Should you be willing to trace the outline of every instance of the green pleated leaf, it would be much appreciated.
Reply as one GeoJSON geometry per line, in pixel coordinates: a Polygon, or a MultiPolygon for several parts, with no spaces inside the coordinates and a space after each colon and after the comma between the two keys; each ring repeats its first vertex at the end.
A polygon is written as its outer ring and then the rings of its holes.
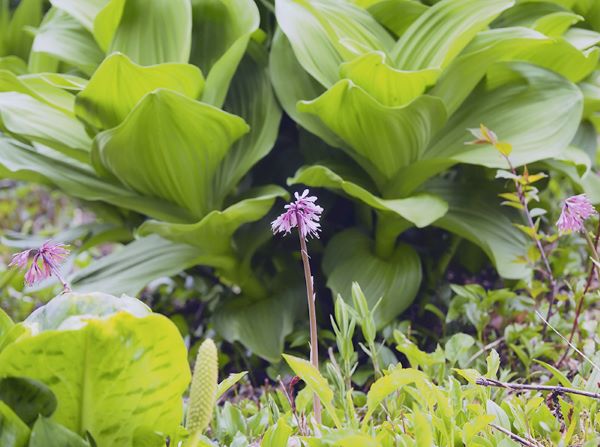
{"type": "MultiPolygon", "coordinates": [[[[74,290],[81,291],[88,291],[101,290],[117,295],[123,293],[130,295],[135,295],[149,283],[157,278],[172,276],[185,269],[206,261],[198,249],[187,244],[177,243],[161,238],[155,234],[137,240],[106,256],[96,261],[84,269],[79,271],[71,278],[74,290]]],[[[227,265],[228,259],[223,259],[224,264],[227,265]]]]}
{"type": "Polygon", "coordinates": [[[297,106],[301,112],[310,113],[317,116],[358,154],[371,162],[385,178],[390,178],[402,168],[418,160],[421,156],[432,135],[444,125],[446,118],[445,107],[440,99],[425,95],[421,96],[406,106],[402,107],[388,107],[381,104],[359,87],[347,80],[342,80],[314,101],[303,101],[297,106]]]}
{"type": "Polygon", "coordinates": [[[369,13],[380,23],[386,28],[392,32],[398,37],[402,35],[414,21],[429,8],[417,0],[382,0],[378,1],[355,2],[361,5],[368,8],[369,13]]]}
{"type": "Polygon", "coordinates": [[[414,196],[400,199],[382,199],[355,183],[345,180],[327,167],[321,166],[302,167],[288,183],[293,184],[299,183],[314,187],[323,187],[344,192],[349,196],[359,200],[375,209],[393,213],[419,227],[427,226],[444,215],[447,210],[447,205],[444,200],[434,195],[424,194],[418,194],[414,196]]]}
{"type": "Polygon", "coordinates": [[[435,225],[457,234],[478,245],[490,258],[501,276],[511,279],[520,279],[528,277],[530,271],[526,264],[520,262],[518,258],[526,255],[529,241],[525,235],[513,225],[510,217],[510,210],[500,206],[496,191],[490,191],[473,184],[467,184],[461,185],[442,180],[437,180],[426,183],[424,190],[438,195],[446,200],[449,205],[448,211],[435,225]]]}
{"type": "Polygon", "coordinates": [[[0,69],[9,71],[17,75],[28,74],[28,69],[27,65],[24,60],[15,56],[6,56],[4,57],[0,57],[0,69]]]}
{"type": "Polygon", "coordinates": [[[573,24],[584,18],[567,9],[569,7],[546,1],[535,1],[533,2],[521,2],[503,13],[492,25],[496,27],[518,26],[529,27],[538,31],[550,37],[560,37],[573,24]]]}
{"type": "Polygon", "coordinates": [[[397,70],[387,64],[385,54],[381,52],[368,53],[340,66],[340,77],[349,79],[384,105],[393,107],[405,105],[423,94],[426,88],[434,83],[439,75],[439,69],[428,69],[416,71],[407,71],[397,70]]]}
{"type": "Polygon", "coordinates": [[[212,183],[218,167],[233,143],[248,131],[248,125],[240,118],[172,91],[160,89],[146,95],[119,126],[98,134],[94,141],[93,160],[98,170],[109,172],[130,188],[144,195],[162,198],[181,206],[199,218],[215,207],[216,195],[213,190],[212,183]]]}
{"type": "Polygon", "coordinates": [[[84,161],[88,159],[91,146],[91,141],[81,123],[74,118],[26,94],[13,92],[0,93],[0,121],[7,130],[24,138],[47,145],[65,154],[78,160],[84,161]]]}
{"type": "Polygon", "coordinates": [[[256,4],[251,0],[192,0],[193,30],[193,37],[190,61],[200,67],[207,77],[207,86],[201,100],[220,108],[226,96],[230,82],[246,50],[251,34],[258,29],[260,22],[260,16],[256,4]]]}
{"type": "Polygon", "coordinates": [[[8,405],[19,417],[22,421],[31,426],[35,422],[39,415],[50,417],[57,407],[57,402],[56,398],[50,389],[42,383],[28,378],[18,377],[6,377],[0,380],[0,400],[8,405]]]}
{"type": "Polygon", "coordinates": [[[343,0],[326,1],[320,0],[276,0],[275,9],[278,23],[290,42],[296,56],[301,65],[310,75],[324,86],[329,87],[339,79],[339,65],[343,62],[351,60],[358,54],[380,50],[386,52],[393,44],[392,38],[383,27],[376,22],[366,11],[343,0]]]}
{"type": "Polygon", "coordinates": [[[398,68],[405,70],[420,70],[428,68],[445,68],[473,38],[480,31],[486,28],[488,24],[502,12],[514,4],[512,0],[442,0],[422,14],[407,30],[394,46],[391,55],[398,68]]]}
{"type": "Polygon", "coordinates": [[[51,4],[55,7],[63,10],[73,17],[78,21],[90,32],[94,32],[94,21],[99,12],[103,9],[110,0],[50,0],[51,4]]]}
{"type": "Polygon", "coordinates": [[[41,23],[44,4],[43,0],[22,0],[17,5],[13,13],[11,20],[6,28],[5,53],[19,57],[23,59],[27,59],[33,41],[33,37],[27,28],[32,27],[36,27],[41,23]]]}
{"type": "Polygon", "coordinates": [[[563,36],[565,40],[580,51],[585,50],[600,43],[600,33],[594,31],[581,28],[577,28],[573,27],[568,30],[563,36]]]}
{"type": "Polygon", "coordinates": [[[446,69],[429,94],[443,98],[449,114],[454,113],[485,75],[491,65],[498,62],[518,59],[518,55],[528,48],[535,50],[551,42],[544,35],[524,27],[492,29],[478,33],[468,46],[464,50],[446,69]]]}
{"type": "Polygon", "coordinates": [[[53,421],[82,436],[89,432],[98,445],[121,447],[131,447],[134,433],[139,427],[145,427],[172,435],[180,424],[182,416],[182,395],[186,389],[190,379],[187,351],[177,327],[166,317],[146,311],[145,316],[136,316],[126,310],[96,317],[90,301],[94,301],[104,312],[107,299],[120,300],[103,294],[84,295],[70,293],[59,296],[30,316],[24,323],[30,327],[31,335],[24,335],[0,352],[0,376],[25,376],[47,384],[56,396],[59,404],[52,417],[53,421]],[[62,316],[52,320],[57,329],[43,330],[36,322],[40,314],[62,316]],[[84,314],[75,312],[83,299],[88,304],[84,314]]]}
{"type": "Polygon", "coordinates": [[[286,196],[286,191],[276,186],[267,186],[254,191],[249,198],[241,200],[222,211],[212,211],[198,223],[192,224],[178,224],[155,221],[147,221],[140,227],[139,232],[143,236],[155,233],[164,238],[177,242],[182,242],[198,248],[200,253],[213,256],[218,263],[209,265],[224,266],[221,257],[234,256],[234,247],[232,241],[233,234],[241,225],[258,220],[265,216],[272,207],[276,198],[286,196]]]}
{"type": "Polygon", "coordinates": [[[0,401],[0,445],[14,447],[26,447],[29,439],[30,431],[26,424],[22,421],[19,418],[4,402],[0,401]]]}
{"type": "Polygon", "coordinates": [[[35,37],[32,48],[33,53],[44,53],[62,61],[77,67],[87,74],[91,74],[105,56],[96,43],[92,35],[74,18],[62,10],[53,8],[46,15],[35,37]]]}
{"type": "Polygon", "coordinates": [[[190,0],[125,0],[119,23],[114,33],[108,52],[122,52],[135,62],[142,65],[151,65],[169,62],[178,63],[187,63],[190,55],[192,20],[190,0]]]}
{"type": "Polygon", "coordinates": [[[472,140],[472,136],[465,129],[478,127],[479,123],[483,123],[495,132],[501,140],[510,142],[514,149],[510,156],[513,165],[519,165],[558,156],[569,144],[578,128],[582,112],[582,95],[577,87],[563,78],[549,71],[523,63],[504,64],[501,72],[516,77],[516,81],[504,85],[487,93],[477,92],[461,106],[425,153],[427,159],[441,159],[446,158],[461,162],[484,165],[488,167],[505,168],[506,163],[496,150],[487,145],[479,146],[469,146],[464,143],[472,140]]]}
{"type": "Polygon", "coordinates": [[[269,61],[271,81],[279,101],[286,113],[296,122],[309,131],[317,135],[331,146],[336,147],[341,147],[344,143],[315,116],[299,112],[296,107],[299,100],[314,99],[325,91],[323,87],[304,70],[296,58],[287,37],[277,28],[273,41],[269,61]]]}
{"type": "Polygon", "coordinates": [[[337,234],[327,245],[323,262],[323,268],[328,278],[327,285],[332,291],[334,295],[340,294],[345,299],[350,299],[352,281],[359,282],[371,309],[381,297],[381,302],[375,311],[375,319],[378,327],[382,327],[399,315],[412,303],[415,298],[422,280],[421,263],[418,255],[410,246],[403,244],[399,245],[388,259],[380,259],[373,252],[373,241],[367,236],[355,229],[351,229],[337,234]]]}
{"type": "Polygon", "coordinates": [[[191,65],[168,63],[146,67],[135,64],[126,55],[115,53],[105,59],[96,71],[83,91],[77,95],[76,112],[79,117],[98,128],[109,128],[114,127],[121,123],[143,96],[156,89],[161,88],[174,90],[195,100],[200,94],[204,85],[204,80],[198,68],[191,65]]]}
{"type": "Polygon", "coordinates": [[[40,417],[36,422],[31,432],[30,443],[29,441],[28,447],[90,447],[89,442],[85,440],[78,435],[48,418],[40,417]]]}
{"type": "Polygon", "coordinates": [[[139,195],[117,183],[107,180],[100,179],[90,167],[83,164],[70,161],[37,152],[30,147],[0,136],[0,176],[7,178],[30,181],[57,187],[70,195],[88,201],[100,201],[141,213],[157,219],[179,222],[192,220],[193,216],[181,208],[163,200],[139,195]]]}
{"type": "Polygon", "coordinates": [[[246,56],[242,61],[240,67],[230,87],[224,109],[228,112],[241,117],[247,122],[251,129],[249,133],[236,142],[228,152],[220,166],[215,178],[214,187],[216,193],[220,195],[222,201],[248,172],[251,167],[270,152],[277,138],[281,115],[281,111],[273,92],[266,65],[266,51],[262,49],[258,57],[246,56]]]}

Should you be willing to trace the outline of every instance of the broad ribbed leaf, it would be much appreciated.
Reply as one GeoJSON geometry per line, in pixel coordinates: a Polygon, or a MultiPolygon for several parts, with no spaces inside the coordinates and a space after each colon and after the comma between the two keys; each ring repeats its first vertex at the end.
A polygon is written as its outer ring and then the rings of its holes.
{"type": "Polygon", "coordinates": [[[50,0],[50,3],[55,7],[63,10],[76,19],[92,34],[94,30],[94,21],[97,15],[106,5],[111,0],[50,0]]]}
{"type": "Polygon", "coordinates": [[[26,94],[13,92],[0,93],[0,120],[7,130],[24,138],[47,145],[69,156],[82,161],[88,159],[91,146],[91,140],[86,133],[82,124],[74,118],[26,94]]]}
{"type": "Polygon", "coordinates": [[[166,201],[139,195],[132,191],[114,182],[98,178],[93,170],[84,164],[73,162],[43,154],[37,152],[30,147],[9,139],[0,137],[0,176],[4,177],[35,182],[57,187],[63,191],[75,197],[88,201],[100,201],[141,213],[157,219],[163,219],[171,221],[189,221],[194,217],[181,208],[166,201]]]}
{"type": "Polygon", "coordinates": [[[281,110],[277,102],[270,82],[266,65],[266,56],[264,49],[260,54],[263,59],[259,61],[250,56],[246,56],[242,61],[240,67],[230,87],[224,109],[228,112],[241,117],[247,122],[250,127],[251,131],[235,143],[229,151],[221,164],[215,179],[215,191],[223,200],[249,171],[251,167],[270,152],[276,140],[281,118],[281,110]]]}
{"type": "Polygon", "coordinates": [[[216,266],[222,266],[221,257],[234,256],[234,249],[232,237],[235,232],[242,224],[258,220],[265,216],[271,208],[276,198],[285,196],[286,192],[282,188],[275,186],[259,188],[248,198],[239,201],[222,211],[212,211],[198,223],[192,224],[178,224],[155,221],[147,221],[138,229],[141,235],[157,234],[162,237],[177,242],[182,242],[198,248],[201,254],[213,256],[217,262],[216,266]]]}
{"type": "Polygon", "coordinates": [[[443,99],[449,114],[453,113],[472,92],[492,64],[502,61],[517,59],[519,54],[528,48],[535,50],[551,42],[543,35],[531,29],[520,27],[487,30],[478,33],[461,54],[446,69],[430,93],[443,99]]]}
{"type": "Polygon", "coordinates": [[[479,91],[472,95],[450,119],[445,129],[440,132],[433,145],[425,151],[425,157],[429,159],[441,159],[446,158],[461,162],[476,164],[490,167],[505,168],[507,164],[498,153],[488,145],[478,146],[468,146],[464,144],[474,138],[465,129],[477,127],[481,123],[494,130],[501,140],[510,142],[514,149],[510,156],[514,166],[558,156],[569,144],[578,128],[582,112],[582,95],[577,87],[563,78],[549,71],[523,63],[514,63],[503,66],[507,74],[521,78],[521,82],[512,82],[487,93],[479,91]]]}
{"type": "Polygon", "coordinates": [[[343,62],[351,60],[358,54],[380,50],[386,52],[393,44],[392,38],[383,27],[376,22],[366,11],[343,0],[277,0],[275,5],[277,20],[279,25],[289,40],[296,56],[301,65],[310,75],[324,86],[329,87],[339,79],[339,65],[343,62]]]}
{"type": "Polygon", "coordinates": [[[485,29],[487,25],[503,11],[513,5],[513,0],[442,0],[422,14],[407,30],[393,48],[391,55],[398,68],[406,70],[420,70],[428,68],[445,68],[473,38],[480,31],[485,29]]]}
{"type": "MultiPolygon", "coordinates": [[[[135,241],[112,253],[96,261],[86,268],[77,272],[72,278],[73,288],[78,291],[86,291],[103,290],[109,293],[135,295],[149,283],[157,278],[172,276],[187,268],[208,261],[198,249],[187,244],[177,243],[163,239],[156,235],[152,235],[135,241]]],[[[231,262],[226,258],[222,258],[224,266],[231,262]]]]}
{"type": "Polygon", "coordinates": [[[27,59],[33,40],[33,39],[27,27],[37,27],[42,19],[42,15],[44,4],[43,0],[22,0],[17,5],[14,11],[10,22],[6,28],[5,53],[27,59]]]}
{"type": "Polygon", "coordinates": [[[403,312],[413,302],[422,280],[421,263],[418,255],[410,246],[403,244],[399,245],[388,259],[384,260],[377,257],[373,251],[373,243],[370,238],[357,230],[351,229],[338,234],[331,240],[326,248],[323,267],[328,279],[327,284],[335,296],[339,293],[345,299],[351,299],[351,281],[358,282],[367,298],[370,308],[374,307],[381,296],[382,300],[375,313],[376,322],[378,327],[382,327],[403,312]]]}
{"type": "Polygon", "coordinates": [[[381,52],[368,53],[340,66],[340,77],[349,79],[384,105],[392,107],[405,105],[423,94],[426,88],[434,83],[439,75],[439,69],[428,69],[416,71],[404,71],[395,69],[387,64],[385,54],[381,52]]]}
{"type": "Polygon", "coordinates": [[[32,48],[32,52],[44,53],[50,55],[59,60],[78,67],[86,74],[91,74],[104,56],[91,34],[75,19],[64,11],[53,8],[46,15],[35,37],[32,48]]]}
{"type": "Polygon", "coordinates": [[[191,41],[192,19],[190,0],[125,0],[121,14],[119,24],[114,33],[108,52],[122,52],[135,62],[142,65],[149,65],[169,62],[180,63],[187,63],[189,58],[191,41]]]}
{"type": "Polygon", "coordinates": [[[375,19],[398,37],[402,35],[414,21],[429,8],[417,0],[375,0],[377,1],[355,2],[363,6],[368,7],[368,11],[375,19]]]}
{"type": "Polygon", "coordinates": [[[28,447],[90,447],[90,443],[76,434],[48,418],[40,417],[36,422],[32,430],[30,440],[28,447]]]}
{"type": "Polygon", "coordinates": [[[213,189],[214,177],[220,163],[233,143],[249,130],[244,120],[203,103],[188,98],[176,92],[160,89],[146,95],[119,126],[98,134],[94,142],[93,157],[96,169],[109,171],[124,184],[144,195],[162,198],[177,204],[193,213],[198,219],[215,207],[216,198],[213,189]]]}
{"type": "Polygon", "coordinates": [[[550,37],[560,37],[573,24],[584,18],[564,8],[564,6],[545,1],[539,1],[535,2],[523,2],[519,3],[501,15],[492,25],[496,27],[518,26],[529,27],[538,31],[550,37]]]}
{"type": "Polygon", "coordinates": [[[278,99],[283,108],[292,119],[306,129],[318,136],[333,147],[341,147],[344,143],[320,121],[318,117],[298,112],[297,107],[297,101],[316,98],[326,90],[304,70],[296,58],[287,37],[277,28],[270,53],[270,77],[278,99]]]}
{"type": "Polygon", "coordinates": [[[388,107],[380,103],[362,89],[347,80],[342,80],[314,101],[303,101],[298,106],[300,111],[316,115],[357,153],[371,162],[385,178],[390,178],[402,168],[418,160],[421,156],[432,135],[442,127],[446,118],[445,108],[441,99],[424,95],[403,107],[388,107]]]}
{"type": "Polygon", "coordinates": [[[0,401],[0,445],[14,447],[26,447],[30,435],[30,431],[26,424],[22,421],[19,418],[4,402],[0,401]]]}
{"type": "Polygon", "coordinates": [[[419,227],[423,227],[429,225],[444,215],[448,208],[446,202],[437,196],[428,194],[418,194],[414,196],[400,199],[382,199],[360,186],[344,179],[326,167],[322,166],[313,166],[300,169],[293,178],[288,181],[292,184],[302,183],[308,186],[321,187],[342,191],[351,197],[359,200],[377,210],[393,213],[419,227]]]}
{"type": "Polygon", "coordinates": [[[220,108],[226,96],[230,82],[246,50],[251,34],[258,29],[260,22],[260,16],[256,4],[251,0],[192,0],[193,30],[193,37],[190,61],[199,66],[207,78],[207,86],[201,100],[220,108]]]}
{"type": "Polygon", "coordinates": [[[49,417],[55,410],[57,406],[57,402],[56,398],[48,387],[42,383],[28,378],[20,377],[7,377],[0,380],[0,400],[8,405],[19,417],[22,421],[31,426],[35,422],[39,415],[49,417]]]}
{"type": "MultiPolygon", "coordinates": [[[[186,349],[176,326],[166,317],[154,313],[139,318],[126,311],[95,319],[92,309],[83,314],[75,314],[73,310],[81,295],[71,293],[60,295],[45,306],[70,309],[56,330],[42,330],[32,322],[30,335],[24,335],[0,352],[0,376],[24,376],[43,382],[52,389],[59,403],[52,420],[81,435],[90,433],[98,445],[108,445],[116,447],[131,447],[134,430],[143,427],[173,435],[182,420],[182,395],[188,384],[190,375],[186,349]]],[[[100,306],[104,306],[105,297],[99,294],[94,297],[100,306]]],[[[30,325],[31,316],[24,324],[30,325]]]]}
{"type": "Polygon", "coordinates": [[[521,279],[527,277],[530,273],[528,266],[517,258],[527,255],[528,240],[524,234],[514,226],[509,216],[510,210],[499,205],[499,200],[495,191],[490,191],[473,184],[458,185],[448,181],[436,180],[426,183],[424,190],[438,195],[444,198],[449,204],[449,210],[443,217],[433,224],[467,239],[482,248],[494,264],[501,276],[512,279],[521,279]]]}
{"type": "Polygon", "coordinates": [[[143,67],[134,63],[125,55],[117,53],[106,58],[98,68],[83,91],[77,95],[76,112],[79,117],[98,128],[109,128],[114,127],[121,123],[144,95],[158,88],[163,88],[176,91],[195,100],[200,94],[204,84],[204,80],[200,71],[193,65],[168,63],[147,67],[143,67]]]}
{"type": "Polygon", "coordinates": [[[568,30],[563,36],[566,41],[579,50],[585,50],[600,43],[600,33],[594,31],[581,28],[577,28],[573,27],[568,30]]]}

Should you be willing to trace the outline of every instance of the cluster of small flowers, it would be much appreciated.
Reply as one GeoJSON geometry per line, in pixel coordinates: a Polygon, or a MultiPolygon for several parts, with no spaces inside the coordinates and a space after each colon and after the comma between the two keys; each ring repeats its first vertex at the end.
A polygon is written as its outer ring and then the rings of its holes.
{"type": "Polygon", "coordinates": [[[597,214],[597,212],[585,194],[580,194],[567,198],[565,201],[562,208],[561,214],[557,222],[557,226],[560,232],[563,233],[572,231],[575,232],[579,232],[584,230],[584,221],[590,217],[597,214]]]}
{"type": "Polygon", "coordinates": [[[317,197],[313,196],[308,197],[309,191],[307,188],[301,195],[295,193],[296,200],[285,206],[286,211],[282,214],[271,224],[273,233],[275,234],[283,232],[290,233],[293,228],[298,227],[301,235],[305,240],[309,236],[319,238],[318,233],[320,229],[319,221],[323,208],[315,204],[317,197]]]}
{"type": "Polygon", "coordinates": [[[64,244],[47,241],[38,249],[31,249],[20,252],[13,256],[9,265],[23,270],[27,269],[25,276],[25,283],[30,286],[53,275],[59,276],[59,266],[69,253],[69,251],[64,244]],[[30,258],[32,258],[31,264],[28,268],[30,258]]]}

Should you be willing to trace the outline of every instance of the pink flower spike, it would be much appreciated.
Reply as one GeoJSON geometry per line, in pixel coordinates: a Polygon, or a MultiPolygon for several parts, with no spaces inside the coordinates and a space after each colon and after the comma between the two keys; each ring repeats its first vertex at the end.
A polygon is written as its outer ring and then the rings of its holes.
{"type": "Polygon", "coordinates": [[[27,269],[25,276],[25,283],[30,286],[54,275],[60,280],[66,290],[68,290],[68,286],[62,278],[59,271],[60,265],[69,253],[69,251],[65,245],[60,243],[55,243],[51,241],[47,241],[38,249],[31,249],[18,253],[13,256],[9,266],[14,266],[22,270],[27,269]],[[30,257],[33,259],[27,270],[30,257]]]}
{"type": "Polygon", "coordinates": [[[557,226],[560,232],[563,233],[572,231],[575,232],[579,232],[584,230],[584,221],[590,217],[598,214],[594,207],[588,199],[585,194],[580,194],[566,199],[563,205],[560,217],[557,222],[557,226]]]}
{"type": "Polygon", "coordinates": [[[320,229],[319,221],[323,208],[315,204],[317,196],[308,196],[310,190],[306,189],[301,195],[295,193],[296,200],[285,206],[286,211],[271,223],[273,233],[290,233],[293,228],[298,227],[301,236],[305,239],[309,236],[318,238],[320,229]]]}

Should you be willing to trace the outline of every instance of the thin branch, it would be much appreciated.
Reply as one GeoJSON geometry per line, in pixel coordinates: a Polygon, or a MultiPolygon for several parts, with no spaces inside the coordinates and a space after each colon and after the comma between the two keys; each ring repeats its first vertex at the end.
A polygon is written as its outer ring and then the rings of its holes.
{"type": "Polygon", "coordinates": [[[488,424],[493,428],[505,434],[515,441],[520,443],[522,445],[529,447],[540,447],[541,444],[537,443],[538,442],[533,442],[514,433],[502,427],[495,424],[488,424]]]}
{"type": "Polygon", "coordinates": [[[596,399],[600,399],[600,394],[578,389],[564,387],[559,385],[555,386],[545,385],[532,385],[504,382],[493,379],[485,378],[481,377],[476,380],[476,384],[483,386],[504,388],[515,391],[547,391],[559,394],[572,394],[579,395],[596,399]]]}
{"type": "Polygon", "coordinates": [[[487,351],[495,347],[500,344],[505,340],[505,336],[501,336],[501,337],[494,341],[484,346],[469,359],[466,364],[467,366],[471,364],[474,360],[487,351]]]}

